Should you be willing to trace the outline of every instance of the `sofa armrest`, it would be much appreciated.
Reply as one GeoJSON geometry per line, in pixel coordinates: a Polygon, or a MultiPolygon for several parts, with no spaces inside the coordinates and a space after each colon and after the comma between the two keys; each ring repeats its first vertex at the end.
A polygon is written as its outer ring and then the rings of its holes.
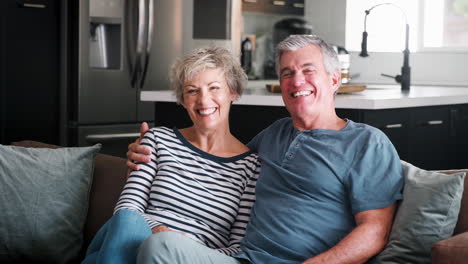
{"type": "Polygon", "coordinates": [[[449,238],[445,240],[440,241],[432,245],[432,249],[431,251],[433,264],[450,264],[465,263],[468,258],[468,232],[465,232],[449,238]]]}

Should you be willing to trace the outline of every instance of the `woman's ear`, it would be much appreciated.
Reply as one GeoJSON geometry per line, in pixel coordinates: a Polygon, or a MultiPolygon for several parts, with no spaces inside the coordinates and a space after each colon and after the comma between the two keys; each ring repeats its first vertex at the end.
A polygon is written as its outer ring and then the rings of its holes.
{"type": "Polygon", "coordinates": [[[231,93],[231,101],[233,102],[237,100],[239,98],[238,93],[234,92],[235,93],[231,93]]]}

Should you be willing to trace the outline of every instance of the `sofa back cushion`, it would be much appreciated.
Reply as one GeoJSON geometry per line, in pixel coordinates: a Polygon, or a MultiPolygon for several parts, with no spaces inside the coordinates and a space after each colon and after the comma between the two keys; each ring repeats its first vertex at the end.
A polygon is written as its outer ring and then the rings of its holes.
{"type": "Polygon", "coordinates": [[[27,148],[15,146],[6,146],[0,145],[0,185],[2,217],[0,217],[0,263],[23,263],[27,262],[46,263],[71,263],[79,259],[79,255],[83,239],[83,232],[88,206],[89,193],[92,180],[93,168],[96,153],[100,150],[100,145],[90,147],[49,149],[27,148]]]}
{"type": "Polygon", "coordinates": [[[468,169],[464,169],[462,170],[452,170],[440,171],[443,173],[449,174],[453,174],[461,172],[465,172],[467,176],[464,180],[464,186],[465,186],[462,197],[461,201],[460,212],[459,210],[458,220],[454,231],[454,235],[456,235],[468,231],[468,177],[468,169]]]}
{"type": "Polygon", "coordinates": [[[126,160],[122,158],[112,156],[104,154],[99,154],[96,158],[94,174],[93,180],[91,188],[90,203],[84,233],[84,238],[83,249],[86,249],[90,242],[102,225],[112,216],[115,205],[126,182],[127,174],[126,160]]]}
{"type": "MultiPolygon", "coordinates": [[[[88,211],[83,236],[83,244],[81,254],[84,254],[89,244],[102,225],[112,216],[114,207],[122,190],[127,178],[127,173],[126,160],[122,158],[99,153],[96,157],[95,161],[93,177],[89,201],[88,211]]],[[[18,141],[11,144],[17,146],[40,148],[60,148],[60,146],[52,145],[34,141],[18,141]]]]}
{"type": "Polygon", "coordinates": [[[449,175],[442,173],[424,170],[402,161],[403,173],[405,180],[405,184],[403,192],[403,198],[397,211],[390,235],[388,243],[383,251],[375,257],[371,263],[431,263],[431,257],[430,253],[432,244],[448,238],[452,235],[458,219],[461,201],[464,189],[465,173],[456,173],[449,175]]]}

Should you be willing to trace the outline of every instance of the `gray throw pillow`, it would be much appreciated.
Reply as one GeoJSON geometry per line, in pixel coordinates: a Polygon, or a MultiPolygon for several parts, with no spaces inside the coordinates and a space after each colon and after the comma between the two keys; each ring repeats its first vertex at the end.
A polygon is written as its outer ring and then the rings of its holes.
{"type": "Polygon", "coordinates": [[[406,162],[402,161],[405,183],[402,200],[397,211],[388,243],[384,250],[371,261],[371,263],[431,263],[431,245],[436,242],[449,238],[452,234],[457,222],[464,185],[463,187],[465,172],[449,175],[432,171],[428,171],[420,169],[406,162]]]}
{"type": "Polygon", "coordinates": [[[101,146],[97,145],[89,147],[49,149],[43,148],[29,148],[0,145],[0,263],[23,263],[27,262],[42,263],[69,263],[75,261],[78,256],[83,240],[82,232],[86,218],[95,157],[101,146]]]}

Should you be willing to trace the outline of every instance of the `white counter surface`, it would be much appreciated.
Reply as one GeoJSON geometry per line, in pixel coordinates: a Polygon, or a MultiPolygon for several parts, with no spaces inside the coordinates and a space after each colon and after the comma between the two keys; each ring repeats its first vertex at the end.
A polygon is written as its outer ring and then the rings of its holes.
{"type": "MultiPolygon", "coordinates": [[[[402,93],[399,85],[368,85],[366,90],[360,92],[345,94],[337,94],[335,102],[336,108],[363,109],[369,109],[373,110],[380,109],[398,108],[460,104],[468,104],[468,87],[438,86],[412,86],[409,93],[402,93]]],[[[284,106],[280,93],[271,93],[263,88],[253,88],[249,87],[235,104],[246,105],[273,106],[284,106]]],[[[141,96],[141,101],[168,102],[175,102],[175,98],[172,92],[168,90],[166,91],[142,91],[141,96]]]]}

